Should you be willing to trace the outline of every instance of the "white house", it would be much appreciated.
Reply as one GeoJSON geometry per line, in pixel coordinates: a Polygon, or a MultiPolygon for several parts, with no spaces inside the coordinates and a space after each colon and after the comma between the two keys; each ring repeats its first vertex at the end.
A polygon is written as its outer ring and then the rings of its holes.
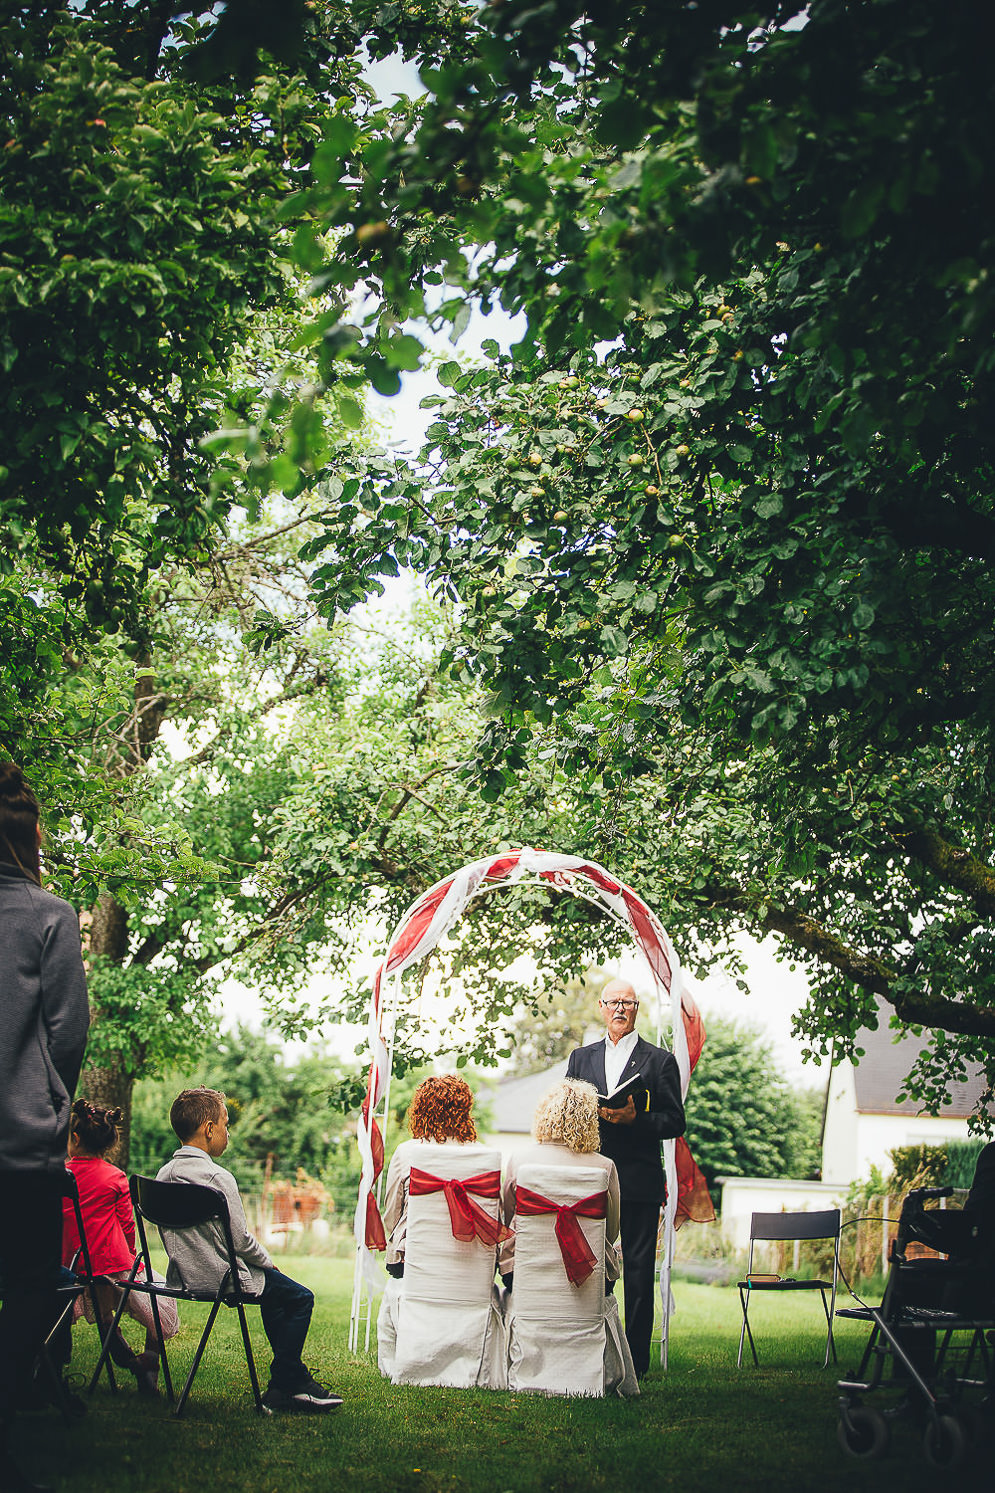
{"type": "Polygon", "coordinates": [[[938,1117],[918,1113],[919,1101],[896,1100],[905,1080],[928,1038],[910,1034],[898,1042],[888,1024],[887,1009],[882,1006],[878,1029],[862,1029],[857,1044],[865,1052],[858,1065],[846,1061],[835,1066],[830,1077],[823,1134],[822,1181],[845,1185],[868,1175],[872,1164],[886,1173],[890,1170],[889,1150],[910,1145],[938,1145],[950,1140],[969,1140],[967,1121],[985,1087],[979,1068],[971,1071],[966,1082],[951,1081],[948,1088],[949,1102],[938,1117]]]}

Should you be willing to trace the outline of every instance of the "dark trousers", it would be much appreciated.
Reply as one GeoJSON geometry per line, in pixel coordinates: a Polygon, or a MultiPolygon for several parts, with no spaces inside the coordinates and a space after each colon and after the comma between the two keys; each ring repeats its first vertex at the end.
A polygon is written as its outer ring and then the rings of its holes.
{"type": "Polygon", "coordinates": [[[625,1334],[630,1348],[636,1373],[642,1377],[648,1370],[655,1309],[655,1263],[660,1203],[627,1201],[623,1195],[620,1212],[620,1236],[623,1260],[625,1334]]]}
{"type": "Polygon", "coordinates": [[[60,1277],[62,1234],[62,1180],[42,1171],[0,1172],[0,1286],[4,1295],[0,1313],[0,1420],[10,1419],[16,1402],[30,1383],[37,1354],[59,1311],[55,1292],[60,1277]]]}
{"type": "Polygon", "coordinates": [[[314,1296],[309,1289],[272,1268],[265,1268],[265,1283],[260,1299],[260,1309],[263,1326],[273,1352],[270,1378],[273,1387],[287,1394],[299,1391],[308,1380],[308,1372],[302,1361],[302,1354],[313,1310],[314,1296]]]}

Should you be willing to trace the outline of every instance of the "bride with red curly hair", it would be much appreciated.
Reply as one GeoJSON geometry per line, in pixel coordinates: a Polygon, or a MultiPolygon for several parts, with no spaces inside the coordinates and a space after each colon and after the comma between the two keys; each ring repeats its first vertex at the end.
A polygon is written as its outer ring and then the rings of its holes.
{"type": "Polygon", "coordinates": [[[427,1143],[439,1143],[470,1147],[477,1144],[477,1133],[472,1114],[474,1096],[467,1082],[455,1073],[426,1078],[415,1090],[406,1118],[411,1139],[399,1143],[388,1168],[381,1214],[388,1237],[385,1269],[395,1278],[403,1275],[407,1217],[408,1189],[411,1167],[418,1165],[419,1152],[427,1143]]]}

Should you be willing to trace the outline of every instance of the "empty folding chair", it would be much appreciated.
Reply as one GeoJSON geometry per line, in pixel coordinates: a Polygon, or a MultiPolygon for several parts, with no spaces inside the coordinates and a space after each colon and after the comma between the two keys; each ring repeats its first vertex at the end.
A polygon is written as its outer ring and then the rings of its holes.
{"type": "Polygon", "coordinates": [[[753,1213],[751,1224],[749,1260],[746,1279],[738,1283],[742,1312],[742,1324],[737,1366],[742,1366],[744,1339],[748,1336],[755,1365],[759,1362],[749,1319],[749,1309],[752,1296],[757,1292],[778,1292],[819,1291],[827,1323],[827,1335],[824,1367],[828,1365],[831,1353],[835,1362],[836,1352],[833,1337],[833,1315],[837,1290],[839,1266],[840,1209],[769,1213],[753,1213]],[[800,1241],[832,1239],[833,1265],[831,1281],[820,1279],[801,1279],[753,1271],[754,1249],[756,1241],[800,1241]],[[831,1297],[827,1304],[827,1291],[831,1297]]]}

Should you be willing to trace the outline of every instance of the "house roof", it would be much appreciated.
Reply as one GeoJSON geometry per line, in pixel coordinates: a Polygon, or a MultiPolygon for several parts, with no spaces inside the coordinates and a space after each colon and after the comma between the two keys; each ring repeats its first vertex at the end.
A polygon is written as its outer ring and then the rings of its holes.
{"type": "MultiPolygon", "coordinates": [[[[929,1041],[928,1032],[918,1037],[911,1032],[901,1040],[895,1041],[896,1034],[888,1025],[888,1013],[883,1007],[877,1029],[862,1028],[856,1044],[866,1053],[855,1067],[856,1109],[861,1113],[917,1115],[922,1109],[921,1101],[908,1099],[900,1103],[895,1099],[916,1060],[929,1041]]],[[[985,1087],[982,1071],[978,1065],[968,1065],[968,1078],[964,1081],[951,1081],[948,1086],[949,1102],[939,1111],[942,1118],[966,1118],[973,1112],[985,1087]]]]}
{"type": "Polygon", "coordinates": [[[566,1076],[567,1060],[565,1059],[551,1067],[533,1074],[501,1081],[491,1093],[490,1100],[494,1131],[498,1133],[530,1133],[533,1115],[539,1101],[555,1083],[566,1076]]]}

